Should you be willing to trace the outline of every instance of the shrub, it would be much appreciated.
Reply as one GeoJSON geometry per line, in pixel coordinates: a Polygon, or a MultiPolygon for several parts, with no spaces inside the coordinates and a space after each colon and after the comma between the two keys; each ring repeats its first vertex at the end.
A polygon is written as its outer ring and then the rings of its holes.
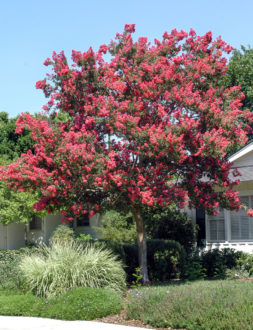
{"type": "Polygon", "coordinates": [[[31,291],[37,295],[45,297],[56,296],[64,292],[69,289],[79,287],[109,288],[119,292],[125,289],[125,274],[121,263],[110,251],[92,246],[84,248],[76,243],[72,242],[68,244],[59,244],[55,243],[49,247],[44,247],[44,255],[39,255],[25,256],[20,262],[19,267],[26,284],[31,291]]]}
{"type": "Polygon", "coordinates": [[[204,279],[206,276],[206,269],[203,268],[202,263],[201,257],[196,253],[194,254],[188,258],[183,270],[182,274],[182,278],[185,279],[192,281],[197,280],[204,279]]]}
{"type": "Polygon", "coordinates": [[[245,253],[241,252],[237,260],[236,261],[236,268],[239,269],[243,269],[249,273],[249,276],[253,276],[253,254],[245,253]]]}
{"type": "Polygon", "coordinates": [[[11,250],[0,250],[0,287],[6,289],[11,289],[18,288],[20,281],[19,273],[18,271],[17,264],[20,258],[19,254],[15,252],[17,251],[11,250]]]}
{"type": "Polygon", "coordinates": [[[246,279],[251,277],[251,275],[249,271],[248,271],[243,267],[239,268],[227,269],[226,272],[226,279],[234,280],[235,279],[246,279]]]}
{"type": "Polygon", "coordinates": [[[185,251],[181,244],[175,241],[171,240],[154,239],[152,240],[148,240],[147,244],[148,252],[148,267],[150,274],[150,279],[153,281],[166,281],[180,276],[182,268],[185,262],[185,258],[186,256],[185,251]]]}
{"type": "Polygon", "coordinates": [[[0,288],[4,289],[13,290],[22,289],[23,287],[23,282],[21,278],[20,273],[18,266],[20,260],[23,256],[25,254],[32,254],[37,253],[38,249],[34,248],[29,248],[25,247],[18,250],[0,250],[0,288]]]}
{"type": "Polygon", "coordinates": [[[192,224],[192,220],[187,218],[187,215],[181,211],[177,210],[173,205],[165,209],[147,209],[143,215],[145,222],[147,234],[150,239],[165,239],[174,240],[180,243],[185,249],[188,254],[191,252],[195,245],[197,237],[197,227],[192,224]]]}
{"type": "Polygon", "coordinates": [[[127,283],[131,284],[134,280],[135,282],[135,276],[132,275],[135,274],[136,270],[136,267],[137,269],[139,265],[138,258],[138,246],[135,244],[124,244],[123,247],[124,252],[125,256],[125,263],[126,279],[127,283]]]}
{"type": "Polygon", "coordinates": [[[253,255],[246,253],[240,252],[237,259],[236,260],[236,265],[234,268],[226,270],[226,278],[229,279],[233,279],[248,278],[253,277],[253,255]]]}
{"type": "Polygon", "coordinates": [[[132,290],[129,296],[129,302],[127,308],[127,316],[132,319],[142,320],[145,323],[149,324],[154,327],[166,327],[176,329],[209,330],[213,329],[226,330],[228,329],[233,330],[252,330],[253,308],[252,304],[253,296],[252,283],[235,281],[200,281],[198,282],[189,282],[185,284],[176,285],[178,284],[155,287],[146,287],[136,290],[132,290]]]}
{"type": "Polygon", "coordinates": [[[70,242],[74,240],[74,230],[71,228],[66,224],[61,224],[57,226],[50,238],[50,244],[54,244],[55,243],[59,244],[63,243],[64,244],[70,242]]]}
{"type": "Polygon", "coordinates": [[[111,210],[106,212],[103,216],[102,221],[102,226],[95,229],[100,233],[103,240],[110,241],[123,244],[136,242],[137,238],[136,227],[132,215],[129,213],[125,215],[113,210],[111,210]]]}
{"type": "Polygon", "coordinates": [[[70,290],[60,296],[49,299],[38,298],[29,293],[24,295],[10,295],[6,296],[0,295],[0,314],[3,315],[29,316],[38,317],[54,318],[66,320],[91,320],[113,314],[119,313],[122,307],[122,301],[120,296],[112,290],[106,289],[82,288],[75,288],[77,289],[70,290]]]}
{"type": "Polygon", "coordinates": [[[122,308],[122,300],[120,296],[114,291],[107,289],[83,288],[77,288],[69,291],[59,297],[56,297],[49,300],[44,312],[43,310],[40,316],[59,319],[68,320],[91,320],[104,317],[105,316],[119,313],[122,308]]]}
{"type": "Polygon", "coordinates": [[[235,251],[234,249],[227,248],[221,250],[217,249],[213,249],[208,251],[205,251],[201,253],[202,265],[203,267],[206,271],[206,276],[212,278],[219,278],[221,279],[226,277],[226,270],[229,269],[235,268],[238,260],[242,254],[242,252],[235,251]]]}
{"type": "MultiPolygon", "coordinates": [[[[147,240],[148,267],[149,275],[151,281],[167,281],[173,278],[179,277],[183,268],[185,261],[186,254],[184,249],[178,242],[170,240],[156,239],[151,240],[147,240]]],[[[134,275],[135,271],[138,266],[138,249],[137,245],[125,245],[123,246],[125,253],[126,267],[127,277],[127,281],[130,283],[135,280],[134,275]]]]}

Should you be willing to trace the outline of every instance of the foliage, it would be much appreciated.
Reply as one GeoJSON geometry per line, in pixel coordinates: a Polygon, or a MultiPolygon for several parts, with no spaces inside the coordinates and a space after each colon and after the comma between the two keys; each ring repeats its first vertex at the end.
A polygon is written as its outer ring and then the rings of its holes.
{"type": "Polygon", "coordinates": [[[74,239],[74,230],[71,228],[66,224],[62,224],[58,225],[52,234],[49,241],[51,245],[54,244],[66,244],[71,243],[74,239]]]}
{"type": "Polygon", "coordinates": [[[20,285],[20,279],[18,270],[16,266],[20,258],[20,256],[16,253],[11,250],[0,250],[0,288],[3,289],[17,289],[20,285]]]}
{"type": "Polygon", "coordinates": [[[239,269],[243,269],[248,272],[250,276],[253,276],[253,254],[245,253],[240,253],[238,259],[236,261],[236,268],[239,269]]]}
{"type": "Polygon", "coordinates": [[[25,247],[18,250],[0,250],[0,289],[19,290],[24,290],[23,284],[24,285],[23,281],[22,281],[20,272],[18,268],[18,264],[25,254],[26,255],[39,254],[41,250],[34,247],[30,248],[25,247]]]}
{"type": "MultiPolygon", "coordinates": [[[[7,225],[8,224],[13,222],[26,223],[33,218],[33,216],[38,213],[33,209],[33,205],[38,201],[37,194],[30,194],[26,192],[18,192],[11,190],[5,182],[0,182],[0,223],[7,225]]],[[[23,153],[33,148],[33,142],[29,130],[24,130],[21,135],[15,133],[16,126],[15,123],[18,118],[8,118],[8,114],[5,112],[0,112],[0,164],[5,165],[15,161],[23,153]]],[[[44,213],[40,212],[41,217],[44,213]]]]}
{"type": "Polygon", "coordinates": [[[241,46],[240,50],[238,49],[234,50],[229,62],[228,71],[227,69],[226,75],[224,79],[224,83],[228,86],[235,86],[240,85],[241,89],[245,96],[245,99],[241,102],[243,102],[243,108],[247,108],[253,111],[253,49],[250,47],[241,46]]]}
{"type": "MultiPolygon", "coordinates": [[[[148,268],[150,279],[155,282],[160,281],[166,281],[180,276],[186,259],[186,254],[184,248],[177,242],[172,240],[155,239],[151,240],[147,240],[148,256],[148,268]]],[[[126,266],[127,278],[128,284],[135,280],[136,269],[138,266],[138,249],[137,245],[127,244],[123,246],[125,253],[125,260],[126,266]]]]}
{"type": "Polygon", "coordinates": [[[92,241],[92,236],[89,234],[87,234],[79,233],[76,238],[76,241],[80,243],[86,243],[92,241]]]}
{"type": "Polygon", "coordinates": [[[14,295],[10,292],[5,293],[0,291],[0,315],[27,316],[51,318],[66,320],[91,320],[113,314],[119,313],[122,307],[121,297],[113,291],[108,289],[82,288],[77,288],[68,291],[63,295],[49,299],[45,299],[34,296],[30,293],[24,294],[16,294],[14,295]]]}
{"type": "Polygon", "coordinates": [[[235,267],[237,263],[237,261],[240,257],[242,253],[243,252],[236,251],[233,249],[227,248],[221,250],[217,249],[213,249],[208,251],[205,251],[201,253],[201,258],[202,266],[206,271],[206,276],[210,278],[221,278],[221,279],[226,277],[226,271],[227,269],[231,269],[235,267]]]}
{"type": "Polygon", "coordinates": [[[136,272],[131,275],[135,278],[132,282],[130,286],[132,288],[137,288],[141,286],[142,276],[140,267],[137,267],[135,271],[136,272]]]}
{"type": "Polygon", "coordinates": [[[236,280],[237,279],[249,279],[251,277],[251,273],[246,269],[243,266],[239,268],[227,269],[226,272],[226,279],[236,280]]]}
{"type": "Polygon", "coordinates": [[[202,251],[196,250],[187,260],[183,268],[182,274],[182,278],[189,280],[194,280],[206,278],[225,279],[225,278],[234,279],[241,277],[249,277],[253,275],[253,255],[239,251],[235,251],[234,249],[227,248],[221,250],[217,249],[213,249],[208,251],[202,251]]]}
{"type": "Polygon", "coordinates": [[[47,213],[44,211],[37,212],[32,206],[38,201],[36,194],[32,195],[26,192],[20,192],[14,191],[8,187],[5,182],[0,182],[0,223],[6,225],[7,225],[13,222],[20,223],[26,223],[32,220],[35,215],[42,217],[47,213]]]}
{"type": "Polygon", "coordinates": [[[100,233],[102,239],[106,240],[120,243],[124,244],[129,243],[133,243],[137,241],[136,226],[133,219],[132,215],[129,213],[126,215],[113,210],[111,210],[106,212],[103,216],[102,225],[101,227],[97,228],[98,233],[100,233]]]}
{"type": "Polygon", "coordinates": [[[37,82],[36,87],[43,90],[50,101],[43,107],[49,116],[35,118],[25,113],[18,119],[16,133],[22,133],[24,129],[29,129],[34,143],[34,153],[29,151],[13,164],[1,169],[0,176],[14,189],[23,189],[29,193],[39,193],[39,202],[35,204],[36,210],[59,211],[70,220],[87,211],[91,217],[95,212],[110,209],[125,211],[131,209],[137,225],[140,262],[144,281],[148,281],[146,262],[144,226],[140,213],[143,206],[166,207],[174,202],[181,209],[188,200],[190,207],[205,208],[208,213],[215,213],[217,206],[232,209],[239,209],[241,203],[237,192],[231,188],[237,181],[229,176],[230,164],[225,157],[231,145],[240,146],[246,142],[253,116],[248,110],[240,111],[242,96],[239,86],[226,89],[216,84],[227,72],[225,55],[233,49],[219,38],[213,41],[211,31],[200,37],[191,29],[189,33],[175,29],[170,33],[164,32],[161,42],[156,38],[153,45],[143,37],[134,42],[132,36],[135,30],[135,25],[126,25],[122,34],[117,34],[115,40],[108,45],[102,45],[96,53],[91,48],[86,52],[72,51],[73,65],[69,65],[63,52],[56,54],[46,60],[44,64],[52,67],[52,74],[48,74],[46,79],[37,82]],[[67,113],[67,117],[59,121],[51,120],[58,112],[67,113]]]}
{"type": "Polygon", "coordinates": [[[236,266],[231,269],[227,269],[226,272],[226,278],[229,279],[233,279],[248,278],[253,277],[253,256],[252,254],[240,252],[236,260],[236,266]]]}
{"type": "Polygon", "coordinates": [[[157,287],[147,287],[132,291],[129,296],[129,301],[127,309],[127,316],[132,319],[142,320],[144,323],[149,324],[154,327],[167,327],[175,329],[182,329],[207,330],[216,329],[223,330],[232,329],[230,330],[252,329],[253,309],[252,303],[253,299],[252,283],[247,282],[229,281],[202,281],[176,285],[169,285],[157,287]]]}
{"type": "Polygon", "coordinates": [[[28,151],[28,150],[33,148],[33,141],[30,134],[29,130],[25,130],[20,134],[15,133],[16,127],[16,122],[18,118],[8,118],[8,113],[4,112],[0,112],[0,154],[1,164],[6,164],[16,160],[21,154],[28,151]]]}
{"type": "Polygon", "coordinates": [[[184,279],[192,281],[197,280],[203,279],[207,276],[206,273],[206,269],[203,268],[202,263],[201,257],[197,254],[193,254],[190,258],[188,258],[186,263],[183,268],[182,277],[184,279]]]}
{"type": "Polygon", "coordinates": [[[197,234],[197,228],[193,224],[191,219],[187,218],[186,214],[179,210],[175,206],[171,206],[164,209],[147,209],[143,216],[146,226],[147,236],[152,239],[169,239],[174,240],[180,243],[185,249],[189,254],[192,250],[196,242],[197,234]]]}
{"type": "Polygon", "coordinates": [[[43,297],[56,296],[61,294],[69,289],[79,287],[108,288],[121,292],[125,287],[125,275],[121,263],[107,250],[90,246],[85,248],[73,242],[71,243],[68,242],[59,244],[55,243],[49,247],[45,247],[42,255],[24,256],[20,262],[19,267],[27,287],[35,294],[43,297]]]}

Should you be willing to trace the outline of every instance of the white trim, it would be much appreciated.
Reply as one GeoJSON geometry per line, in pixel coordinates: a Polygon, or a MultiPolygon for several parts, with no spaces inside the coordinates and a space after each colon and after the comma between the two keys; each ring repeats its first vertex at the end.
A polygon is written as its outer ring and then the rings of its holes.
{"type": "Polygon", "coordinates": [[[231,162],[233,162],[238,159],[245,155],[246,154],[252,151],[253,151],[253,142],[252,142],[246,146],[231,156],[230,156],[228,160],[231,162]]]}

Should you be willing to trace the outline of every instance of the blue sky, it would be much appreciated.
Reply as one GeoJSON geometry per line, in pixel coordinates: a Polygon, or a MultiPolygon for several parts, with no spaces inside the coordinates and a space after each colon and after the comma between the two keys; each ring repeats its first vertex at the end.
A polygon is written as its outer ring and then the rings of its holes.
{"type": "Polygon", "coordinates": [[[121,32],[125,24],[136,23],[136,37],[147,36],[151,41],[155,38],[160,38],[164,31],[171,31],[174,27],[188,31],[192,27],[200,35],[210,30],[216,38],[219,34],[226,42],[239,49],[240,45],[253,45],[253,22],[252,18],[253,6],[253,0],[215,0],[211,1],[199,0],[183,0],[179,1],[165,0],[130,0],[126,1],[114,0],[103,1],[99,0],[46,0],[42,1],[26,0],[0,0],[0,32],[1,36],[0,69],[0,111],[7,111],[11,117],[27,111],[31,113],[38,112],[46,101],[41,91],[34,89],[36,81],[44,78],[48,68],[44,67],[43,63],[46,58],[51,56],[52,52],[64,50],[69,58],[72,49],[84,51],[91,46],[96,50],[100,44],[108,43],[115,36],[116,32],[121,32]]]}

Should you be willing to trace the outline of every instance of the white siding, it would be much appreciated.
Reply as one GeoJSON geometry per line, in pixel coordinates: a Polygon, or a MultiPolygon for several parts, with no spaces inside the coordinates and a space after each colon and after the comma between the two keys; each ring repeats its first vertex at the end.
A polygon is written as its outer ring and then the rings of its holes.
{"type": "Polygon", "coordinates": [[[253,165],[253,151],[250,152],[245,155],[234,161],[233,166],[233,167],[248,166],[253,165]]]}
{"type": "Polygon", "coordinates": [[[44,243],[48,244],[49,242],[49,240],[53,232],[56,228],[57,226],[61,224],[61,218],[62,218],[61,214],[55,214],[57,215],[49,214],[44,218],[45,232],[44,239],[44,243]]]}
{"type": "Polygon", "coordinates": [[[6,249],[7,247],[7,227],[0,224],[0,249],[6,249]]]}
{"type": "Polygon", "coordinates": [[[7,249],[17,249],[25,246],[25,239],[24,235],[25,231],[25,225],[23,224],[19,224],[13,223],[7,226],[7,249]]]}

